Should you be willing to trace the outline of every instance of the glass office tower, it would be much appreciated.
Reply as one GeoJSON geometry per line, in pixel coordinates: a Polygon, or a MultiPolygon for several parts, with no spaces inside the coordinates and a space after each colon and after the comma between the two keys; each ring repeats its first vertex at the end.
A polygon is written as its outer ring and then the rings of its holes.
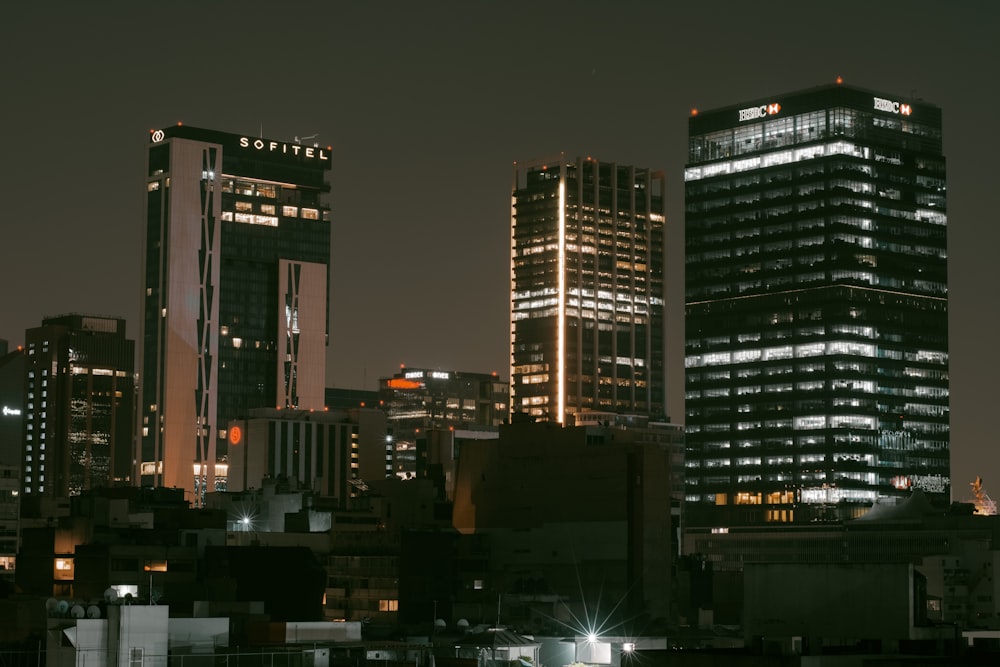
{"type": "Polygon", "coordinates": [[[665,419],[664,310],[664,173],[580,157],[574,162],[560,158],[550,162],[515,165],[511,217],[511,413],[564,424],[566,415],[586,410],[640,414],[665,419]]]}
{"type": "Polygon", "coordinates": [[[942,152],[941,109],[925,103],[837,84],[692,115],[686,183],[686,424],[687,525],[719,527],[775,522],[810,522],[858,517],[880,496],[907,495],[917,488],[942,501],[950,497],[945,162],[942,152]]]}
{"type": "Polygon", "coordinates": [[[44,318],[41,326],[26,330],[24,378],[25,398],[23,473],[23,500],[35,510],[38,506],[34,500],[78,495],[87,490],[130,483],[133,470],[134,341],[125,337],[125,319],[77,314],[44,318]]]}
{"type": "Polygon", "coordinates": [[[226,425],[257,408],[321,409],[324,405],[330,246],[329,208],[323,201],[330,162],[330,149],[177,125],[151,132],[147,155],[141,398],[138,414],[141,443],[140,473],[143,484],[189,489],[189,500],[199,506],[205,492],[224,489],[226,425]]]}

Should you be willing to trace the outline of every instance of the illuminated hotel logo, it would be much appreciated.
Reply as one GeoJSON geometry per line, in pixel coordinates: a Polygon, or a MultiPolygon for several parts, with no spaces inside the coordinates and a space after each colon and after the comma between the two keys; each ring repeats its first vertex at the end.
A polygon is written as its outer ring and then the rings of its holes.
{"type": "Polygon", "coordinates": [[[153,143],[158,143],[164,140],[164,134],[163,130],[156,130],[152,133],[151,138],[153,143]]]}
{"type": "Polygon", "coordinates": [[[739,122],[763,118],[769,115],[774,115],[780,112],[781,108],[779,103],[768,104],[750,107],[739,110],[739,122]]]}
{"type": "Polygon", "coordinates": [[[252,148],[258,151],[265,151],[270,153],[279,152],[283,154],[291,154],[297,156],[304,155],[304,157],[312,159],[317,158],[320,160],[329,160],[329,156],[324,149],[310,146],[302,146],[298,144],[289,144],[273,141],[266,141],[262,139],[254,139],[247,137],[240,137],[239,142],[240,147],[245,148],[252,148]]]}
{"type": "Polygon", "coordinates": [[[906,104],[879,97],[874,97],[874,109],[876,110],[909,116],[912,112],[911,106],[906,104]]]}
{"type": "Polygon", "coordinates": [[[11,408],[7,406],[3,406],[2,411],[3,416],[20,416],[23,412],[19,409],[15,408],[11,408]]]}

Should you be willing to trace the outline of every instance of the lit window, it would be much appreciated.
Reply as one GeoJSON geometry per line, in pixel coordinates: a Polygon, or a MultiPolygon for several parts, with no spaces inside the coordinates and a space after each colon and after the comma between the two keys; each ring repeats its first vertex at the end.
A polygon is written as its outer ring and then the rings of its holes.
{"type": "Polygon", "coordinates": [[[298,217],[298,207],[286,205],[282,207],[282,215],[288,217],[298,217]]]}
{"type": "Polygon", "coordinates": [[[301,211],[301,217],[304,219],[315,220],[319,220],[319,213],[317,209],[309,208],[302,208],[301,211]]]}
{"type": "Polygon", "coordinates": [[[166,559],[155,559],[153,560],[146,560],[144,564],[144,571],[149,572],[166,572],[168,569],[168,564],[166,559]]]}

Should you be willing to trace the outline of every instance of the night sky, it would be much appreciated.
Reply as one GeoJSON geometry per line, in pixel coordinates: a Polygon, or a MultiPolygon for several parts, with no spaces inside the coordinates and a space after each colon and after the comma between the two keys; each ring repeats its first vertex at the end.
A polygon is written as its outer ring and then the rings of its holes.
{"type": "Polygon", "coordinates": [[[124,316],[131,337],[138,338],[144,154],[149,129],[178,123],[283,140],[312,135],[333,149],[331,307],[328,386],[372,389],[401,365],[508,374],[509,202],[512,162],[565,153],[661,169],[668,173],[671,414],[683,422],[683,174],[689,112],[826,84],[840,74],[847,83],[942,106],[948,174],[952,411],[953,497],[966,500],[971,479],[981,474],[987,491],[1000,498],[1000,451],[996,437],[1000,261],[1000,226],[996,209],[1000,92],[994,77],[1000,62],[1000,2],[850,1],[831,2],[533,2],[194,2],[116,3],[17,3],[5,8],[0,25],[0,171],[4,206],[0,256],[0,336],[15,345],[45,316],[74,312],[124,316]]]}

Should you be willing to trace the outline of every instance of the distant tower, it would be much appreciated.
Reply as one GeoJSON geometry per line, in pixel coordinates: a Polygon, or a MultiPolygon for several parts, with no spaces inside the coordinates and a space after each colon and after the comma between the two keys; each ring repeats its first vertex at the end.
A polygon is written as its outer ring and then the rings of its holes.
{"type": "Polygon", "coordinates": [[[72,496],[89,489],[131,482],[133,450],[134,360],[135,342],[125,337],[124,319],[74,314],[43,319],[42,326],[26,330],[24,447],[22,487],[25,503],[32,499],[72,496]]]}
{"type": "Polygon", "coordinates": [[[329,209],[323,201],[330,164],[329,149],[177,125],[150,133],[146,177],[146,209],[139,428],[141,435],[141,483],[188,489],[192,503],[201,505],[205,491],[224,490],[222,458],[226,451],[226,425],[258,408],[322,409],[324,402],[330,247],[329,209]]]}
{"type": "Polygon", "coordinates": [[[918,488],[940,501],[949,500],[949,387],[945,164],[942,153],[941,110],[929,104],[838,84],[760,99],[695,115],[689,119],[689,160],[686,170],[686,429],[687,525],[716,527],[773,522],[805,523],[859,517],[879,496],[903,496],[918,488]]]}
{"type": "Polygon", "coordinates": [[[404,367],[392,377],[384,377],[379,379],[379,404],[386,413],[391,434],[391,443],[394,447],[393,473],[403,478],[418,473],[418,441],[426,442],[427,432],[435,430],[449,430],[475,431],[485,436],[496,437],[498,427],[509,418],[510,382],[499,379],[496,373],[477,373],[434,369],[404,367]]]}
{"type": "Polygon", "coordinates": [[[586,410],[641,414],[666,419],[664,312],[664,264],[665,180],[664,173],[585,158],[560,160],[515,165],[511,217],[511,412],[563,424],[567,415],[586,410]]]}

